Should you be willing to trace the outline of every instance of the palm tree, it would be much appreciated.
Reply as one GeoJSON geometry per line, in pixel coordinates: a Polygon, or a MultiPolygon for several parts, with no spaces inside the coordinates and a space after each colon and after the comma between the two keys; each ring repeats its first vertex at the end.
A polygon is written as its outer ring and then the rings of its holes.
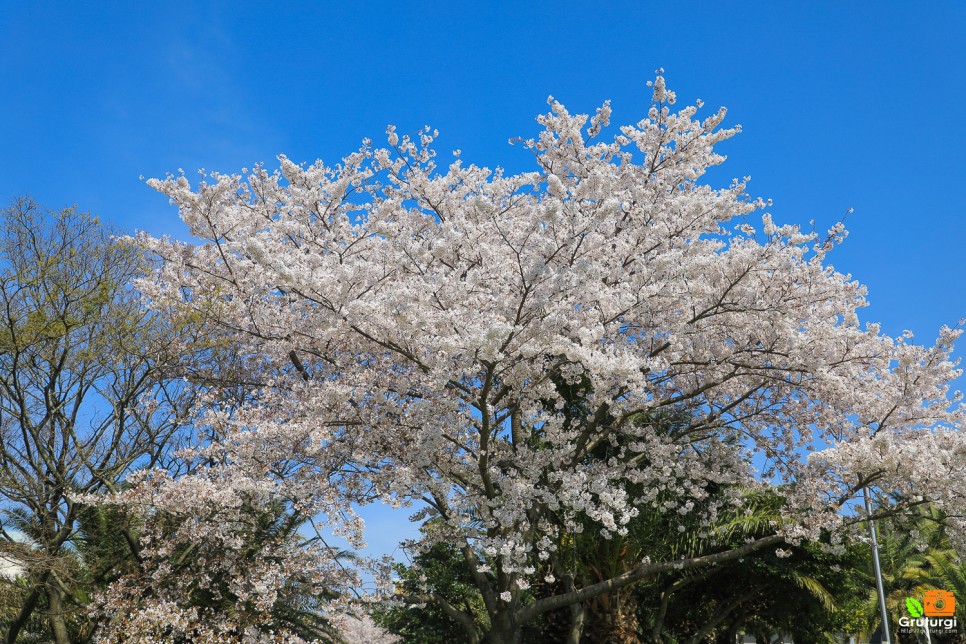
{"type": "MultiPolygon", "coordinates": [[[[703,641],[734,642],[740,632],[765,634],[790,633],[799,641],[819,642],[832,640],[839,621],[839,594],[848,575],[838,565],[842,559],[826,553],[818,546],[805,544],[782,552],[764,551],[735,562],[705,570],[666,575],[658,583],[639,591],[642,619],[650,623],[650,640],[697,643],[703,641]]],[[[672,540],[672,550],[677,556],[701,554],[774,532],[781,519],[782,498],[773,491],[744,493],[740,504],[703,531],[696,529],[672,540]]]]}
{"type": "MultiPolygon", "coordinates": [[[[906,599],[910,597],[921,598],[926,591],[939,589],[950,590],[958,597],[966,599],[966,570],[947,536],[943,512],[932,506],[924,506],[910,518],[894,517],[890,520],[878,522],[879,536],[879,547],[887,610],[893,631],[898,631],[898,619],[906,613],[906,599]]],[[[863,617],[861,637],[866,637],[880,627],[881,621],[871,565],[871,555],[863,558],[858,569],[869,590],[859,609],[863,617]]],[[[957,617],[961,620],[966,619],[966,607],[960,601],[957,605],[957,617]]]]}

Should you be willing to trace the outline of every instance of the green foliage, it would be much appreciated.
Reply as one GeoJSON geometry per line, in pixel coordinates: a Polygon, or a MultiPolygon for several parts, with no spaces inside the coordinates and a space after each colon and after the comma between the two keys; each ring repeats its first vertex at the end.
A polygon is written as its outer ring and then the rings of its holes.
{"type": "MultiPolygon", "coordinates": [[[[940,589],[952,591],[957,598],[956,616],[960,624],[966,624],[966,569],[947,535],[944,514],[933,506],[921,506],[918,512],[910,516],[887,518],[876,522],[880,557],[887,608],[893,633],[899,630],[898,618],[905,615],[916,617],[912,609],[921,609],[921,599],[926,591],[940,589]]],[[[864,581],[863,590],[857,603],[858,626],[855,630],[863,637],[875,631],[881,624],[878,596],[875,589],[870,548],[864,547],[864,556],[856,559],[855,574],[864,581]]],[[[944,640],[940,637],[934,637],[934,644],[944,640]]]]}
{"type": "MultiPolygon", "coordinates": [[[[478,624],[485,625],[488,620],[482,599],[466,568],[465,561],[456,548],[448,544],[435,544],[431,548],[415,555],[412,566],[396,563],[393,568],[399,579],[397,589],[401,595],[417,596],[435,593],[462,610],[474,615],[478,624]]],[[[466,634],[462,626],[445,614],[441,607],[433,602],[411,605],[393,601],[373,612],[373,618],[376,623],[387,630],[403,637],[405,642],[415,644],[447,644],[466,640],[466,634]]]]}
{"type": "Polygon", "coordinates": [[[143,463],[157,463],[180,426],[177,407],[184,391],[180,384],[165,389],[176,352],[170,349],[176,341],[166,320],[146,309],[130,285],[148,266],[143,253],[117,238],[92,215],[70,208],[49,212],[25,197],[0,212],[0,520],[0,552],[23,565],[24,573],[16,582],[4,582],[4,597],[12,616],[4,620],[7,639],[37,637],[60,643],[85,640],[92,630],[86,606],[94,589],[122,570],[132,554],[111,522],[97,518],[74,499],[82,495],[111,492],[129,470],[143,463]],[[162,401],[148,409],[141,402],[163,391],[162,401]],[[47,622],[46,630],[35,627],[39,617],[47,622]]]}
{"type": "MultiPolygon", "coordinates": [[[[738,632],[791,633],[798,642],[833,642],[835,634],[856,631],[859,598],[866,592],[864,581],[853,572],[866,552],[856,547],[834,555],[817,544],[787,548],[788,557],[771,550],[715,567],[663,575],[630,587],[625,591],[599,596],[586,603],[582,642],[686,642],[702,631],[710,641],[733,641],[738,632]]],[[[722,516],[704,537],[668,529],[672,522],[663,512],[642,511],[627,536],[604,540],[589,534],[564,536],[557,556],[573,571],[579,586],[592,583],[634,565],[643,552],[659,553],[664,557],[693,556],[738,546],[747,539],[771,532],[781,507],[781,498],[773,494],[748,493],[737,507],[722,516]]],[[[436,593],[458,608],[473,614],[482,633],[488,624],[482,602],[457,548],[439,543],[416,556],[412,566],[396,565],[399,593],[412,596],[436,593]]],[[[382,607],[376,614],[377,623],[409,642],[426,643],[466,641],[464,630],[435,603],[409,607],[396,603],[382,607]]],[[[564,642],[570,626],[570,611],[565,609],[543,614],[538,622],[524,629],[524,642],[564,642]]],[[[545,565],[531,578],[534,599],[563,591],[559,581],[549,584],[542,578],[550,569],[545,565]]]]}

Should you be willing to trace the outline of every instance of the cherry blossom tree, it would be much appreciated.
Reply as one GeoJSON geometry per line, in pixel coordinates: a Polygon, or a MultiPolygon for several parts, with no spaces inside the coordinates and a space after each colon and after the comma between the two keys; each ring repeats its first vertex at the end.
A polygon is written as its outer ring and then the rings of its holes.
{"type": "MultiPolygon", "coordinates": [[[[216,334],[184,340],[181,346],[192,362],[185,371],[188,387],[198,395],[190,417],[197,437],[196,446],[179,449],[164,465],[128,475],[125,488],[108,495],[87,495],[83,500],[104,507],[137,527],[135,561],[117,572],[107,590],[96,594],[90,610],[99,624],[94,638],[100,642],[295,642],[340,641],[340,632],[365,632],[365,620],[350,619],[337,609],[335,590],[360,586],[359,578],[319,533],[312,534],[313,503],[303,502],[299,489],[306,485],[296,456],[283,464],[266,452],[243,449],[233,439],[230,418],[246,414],[245,406],[270,414],[259,405],[258,386],[269,374],[255,374],[250,364],[221,350],[223,339],[216,334]],[[248,471],[250,476],[233,476],[238,471],[248,471]]],[[[325,463],[314,457],[310,471],[316,483],[325,463]]],[[[342,522],[341,532],[355,542],[349,520],[342,522]]],[[[249,418],[248,423],[267,429],[268,415],[259,420],[249,418]]]]}
{"type": "MultiPolygon", "coordinates": [[[[237,352],[264,370],[257,398],[233,415],[211,414],[223,427],[207,477],[230,489],[260,486],[334,525],[351,517],[352,504],[380,498],[392,504],[418,502],[417,520],[434,517],[432,538],[457,544],[487,607],[490,642],[517,642],[522,624],[549,610],[572,606],[572,642],[579,638],[582,602],[666,570],[715,565],[757,550],[822,537],[833,547],[857,533],[850,505],[864,486],[890,492],[880,512],[898,512],[927,498],[956,515],[966,491],[959,397],[950,387],[960,373],[950,351],[959,331],[944,327],[931,347],[884,335],[876,324],[859,323],[866,288],[829,264],[828,253],[847,235],[842,223],[823,234],[773,222],[765,202],[746,195],[746,179],[713,188],[702,177],[725,159],[716,149],[739,130],[723,127],[724,108],[700,120],[701,101],[674,112],[675,96],[657,76],[647,117],[611,133],[608,102],[591,115],[573,114],[551,98],[538,137],[516,142],[534,156],[535,170],[518,174],[464,164],[459,155],[440,166],[429,127],[406,137],[389,128],[386,148],[366,143],[336,165],[299,165],[280,155],[278,172],[259,166],[238,175],[209,174],[193,187],[184,175],[148,182],[176,204],[197,245],[139,235],[138,242],[164,260],[158,278],[140,284],[154,305],[188,313],[234,341],[237,352]],[[591,525],[604,538],[621,534],[642,506],[659,508],[690,526],[697,516],[710,525],[728,502],[708,493],[712,489],[780,486],[786,505],[773,533],[734,548],[681,560],[650,560],[591,586],[577,587],[558,556],[566,537],[591,525]],[[561,593],[535,600],[527,588],[537,569],[565,582],[561,593]],[[674,410],[691,420],[669,432],[660,417],[674,410]],[[944,487],[931,484],[938,472],[950,475],[944,487]]],[[[471,616],[431,593],[410,601],[436,601],[478,641],[471,616]]],[[[204,495],[181,494],[181,504],[204,503],[204,495]]]]}

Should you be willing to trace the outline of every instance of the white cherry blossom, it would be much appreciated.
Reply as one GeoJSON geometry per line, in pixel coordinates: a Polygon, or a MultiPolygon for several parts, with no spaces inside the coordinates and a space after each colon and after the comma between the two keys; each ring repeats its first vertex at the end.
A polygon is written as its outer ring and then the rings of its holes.
{"type": "Polygon", "coordinates": [[[603,535],[621,534],[642,505],[681,515],[713,518],[718,509],[705,492],[709,483],[754,487],[781,484],[789,506],[776,535],[723,555],[729,558],[829,531],[850,534],[855,515],[842,511],[865,485],[900,494],[898,504],[923,496],[947,509],[961,508],[966,493],[959,395],[950,388],[960,373],[950,351],[959,331],[944,327],[931,347],[884,335],[877,325],[860,323],[866,288],[829,264],[829,253],[847,234],[840,224],[821,235],[772,220],[765,202],[746,195],[746,178],[718,188],[701,182],[706,170],[725,161],[715,147],[739,131],[722,127],[725,109],[699,119],[697,104],[672,112],[675,96],[658,76],[647,116],[610,134],[608,103],[593,116],[572,113],[551,98],[538,136],[521,142],[537,162],[533,172],[511,174],[454,160],[439,164],[429,127],[409,136],[390,128],[385,149],[367,144],[335,165],[298,164],[281,155],[277,172],[260,166],[242,175],[209,174],[195,186],[183,175],[148,182],[174,203],[198,244],[138,235],[138,243],[164,260],[158,276],[139,285],[155,305],[190,314],[230,341],[264,379],[260,395],[230,417],[210,416],[223,438],[204,448],[222,454],[198,482],[171,481],[184,505],[207,503],[192,485],[213,485],[229,497],[235,485],[281,496],[337,523],[357,503],[379,498],[417,502],[439,520],[432,538],[456,543],[466,558],[492,619],[495,641],[510,641],[521,623],[539,614],[663,570],[712,561],[643,562],[630,576],[524,606],[527,569],[553,556],[562,536],[595,524],[603,535]],[[670,431],[663,417],[682,412],[690,420],[670,431]],[[626,493],[628,481],[644,491],[640,497],[626,493]],[[579,392],[580,411],[563,391],[579,392]]]}

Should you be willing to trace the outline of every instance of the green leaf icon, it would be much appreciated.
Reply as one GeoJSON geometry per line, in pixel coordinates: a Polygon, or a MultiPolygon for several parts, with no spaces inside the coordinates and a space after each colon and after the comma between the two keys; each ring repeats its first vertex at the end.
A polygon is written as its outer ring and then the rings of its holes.
{"type": "Polygon", "coordinates": [[[922,604],[916,599],[911,597],[906,599],[906,606],[909,613],[911,617],[915,618],[922,617],[924,610],[922,604]]]}

